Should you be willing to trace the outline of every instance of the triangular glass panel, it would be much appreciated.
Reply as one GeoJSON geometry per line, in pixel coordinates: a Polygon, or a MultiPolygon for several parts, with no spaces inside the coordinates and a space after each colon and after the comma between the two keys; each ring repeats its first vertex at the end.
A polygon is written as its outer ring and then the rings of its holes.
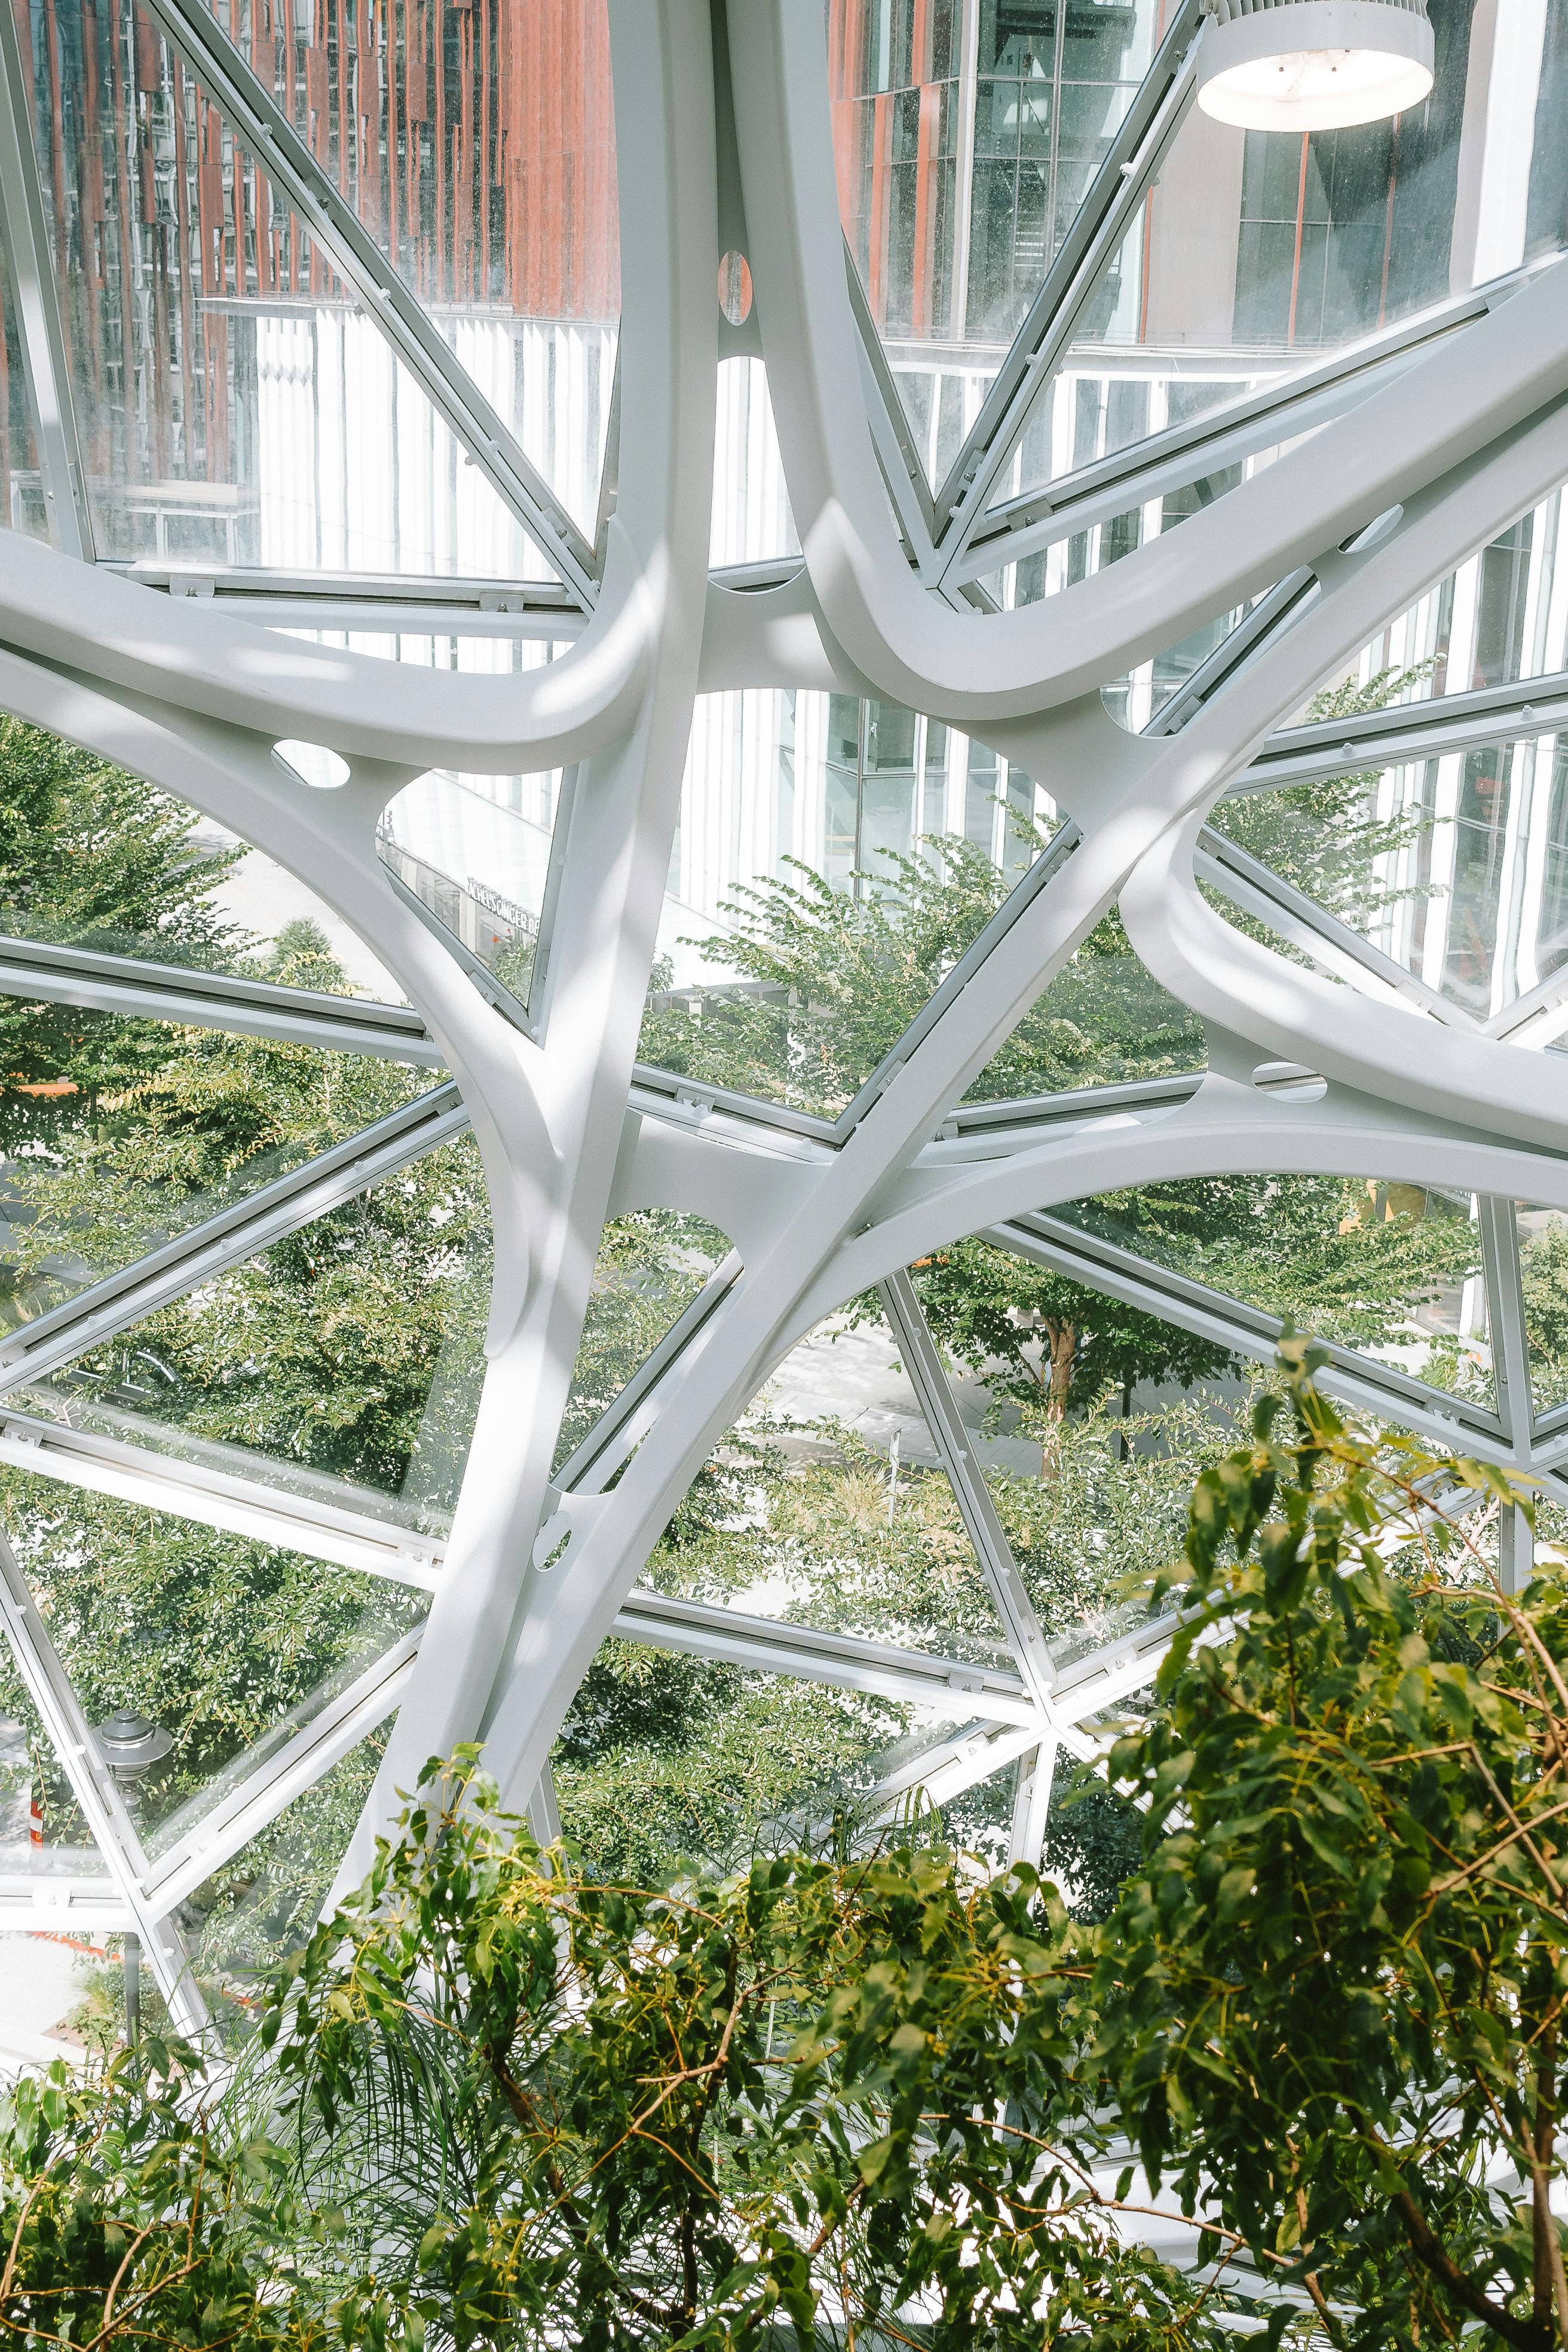
{"type": "Polygon", "coordinates": [[[997,1516],[1040,1621],[1058,1672],[1145,1619],[1145,1604],[1123,1597],[1131,1579],[1152,1576],[1181,1549],[1190,1487],[1229,1439],[1234,1405],[1226,1352],[1040,1265],[973,1236],[936,1252],[911,1274],[922,1312],[954,1370],[950,1380],[965,1424],[984,1435],[972,1441],[997,1516]]]}
{"type": "Polygon", "coordinates": [[[508,778],[432,771],[398,793],[383,813],[376,837],[379,857],[404,891],[413,896],[458,949],[489,993],[503,996],[517,1018],[526,1020],[551,873],[552,843],[561,795],[563,770],[508,778]]]}
{"type": "MultiPolygon", "coordinates": [[[[1280,1174],[1176,1181],[1073,1202],[1052,1212],[1053,1219],[1237,1302],[1241,1309],[1280,1319],[1436,1390],[1490,1410],[1495,1393],[1480,1235],[1473,1196],[1405,1183],[1344,1177],[1280,1174]]],[[[1205,1357],[1198,1372],[1212,1371],[1216,1348],[1176,1337],[1176,1354],[1205,1357]]],[[[1136,1364],[1139,1330],[1134,1323],[1124,1360],[1136,1364]]],[[[1126,1309],[1110,1309],[1107,1323],[1130,1320],[1126,1309]]]]}
{"type": "Polygon", "coordinates": [[[227,1210],[413,1103],[430,1085],[429,1076],[388,1061],[260,1038],[0,996],[0,1036],[10,1077],[0,1097],[0,1327],[12,1329],[62,1307],[73,1295],[227,1210]]]}
{"type": "Polygon", "coordinates": [[[1310,134],[1237,131],[1191,106],[1136,218],[1105,264],[1068,348],[1043,389],[990,494],[994,507],[1054,484],[1154,434],[1284,383],[1518,260],[1494,233],[1468,255],[1456,187],[1469,58],[1469,16],[1463,8],[1436,11],[1436,84],[1422,108],[1389,121],[1310,134]]]}
{"type": "Polygon", "coordinates": [[[643,1062],[698,1084],[760,1097],[820,1121],[843,1113],[1055,832],[1055,805],[1026,775],[958,732],[891,704],[785,689],[760,689],[699,698],[658,940],[658,961],[639,1048],[643,1062]]]}
{"type": "Polygon", "coordinates": [[[1201,1021],[1158,982],[1131,949],[1119,916],[1106,917],[1026,1013],[969,1090],[965,1102],[978,1106],[1200,1072],[1207,1066],[1207,1041],[1201,1021]]]}
{"type": "Polygon", "coordinates": [[[52,1481],[8,1469],[4,1480],[4,1515],[18,1560],[88,1722],[96,1727],[127,1708],[169,1736],[171,1746],[135,1786],[131,1809],[144,1847],[154,1866],[174,1855],[298,1736],[312,1728],[325,1738],[356,1703],[374,1708],[378,1669],[396,1664],[428,1608],[428,1593],[117,1500],[63,1488],[52,1481]]]}
{"type": "Polygon", "coordinates": [[[462,16],[394,6],[391,0],[329,0],[305,10],[274,0],[211,0],[219,26],[247,57],[326,176],[452,345],[458,360],[583,531],[594,537],[615,370],[620,302],[616,161],[606,0],[574,0],[543,10],[509,0],[487,15],[461,0],[462,16]]]}
{"type": "Polygon", "coordinates": [[[54,1889],[61,1905],[60,1929],[69,1933],[69,1885],[73,1881],[85,1881],[97,1892],[109,1893],[109,1866],[75,1799],[59,1758],[6,1643],[0,1646],[0,1925],[4,1922],[4,1899],[10,1896],[49,1899],[47,1890],[54,1889]]]}
{"type": "Polygon", "coordinates": [[[764,363],[758,358],[732,357],[721,362],[719,370],[710,563],[714,568],[741,566],[801,552],[789,500],[764,363]]]}
{"type": "MultiPolygon", "coordinates": [[[[1561,737],[1550,735],[1510,739],[1495,745],[1234,800],[1215,812],[1214,829],[1419,981],[1486,1024],[1528,1000],[1541,1004],[1533,1019],[1520,1013],[1520,1042],[1556,1045],[1568,1027],[1550,983],[1568,961],[1568,755],[1561,737]]],[[[1234,923],[1253,928],[1218,891],[1212,901],[1234,923]]],[[[1303,932],[1295,946],[1311,954],[1310,938],[1303,932]]]]}
{"type": "Polygon", "coordinates": [[[10,252],[0,247],[0,304],[3,308],[3,338],[0,341],[0,525],[47,543],[50,537],[45,484],[40,468],[34,409],[27,383],[15,305],[10,252]]]}
{"type": "Polygon", "coordinates": [[[67,1426],[101,1433],[422,1532],[443,1534],[449,1524],[477,1413],[490,1276],[489,1213],[476,1144],[461,1135],[325,1213],[284,1242],[203,1281],[201,1286],[17,1395],[28,1409],[67,1426]]]}
{"type": "Polygon", "coordinates": [[[211,570],[258,565],[297,571],[546,578],[551,568],[398,359],[380,323],[351,297],[319,246],[136,0],[115,0],[106,10],[62,9],[50,58],[37,66],[35,133],[62,293],[70,377],[99,555],[211,570]]]}
{"type": "Polygon", "coordinates": [[[930,482],[942,480],[987,383],[1000,363],[1149,66],[1158,31],[1158,0],[981,0],[973,62],[964,58],[961,13],[951,8],[871,7],[832,0],[828,9],[829,71],[839,207],[845,234],[930,482]]]}
{"type": "Polygon", "coordinates": [[[730,1249],[724,1236],[700,1218],[661,1210],[631,1213],[607,1222],[596,1254],[593,1285],[553,1465],[557,1474],[712,1276],[730,1249]]]}
{"type": "MultiPolygon", "coordinates": [[[[227,829],[130,773],[39,727],[0,714],[0,770],[10,822],[0,842],[0,939],[87,950],[95,954],[224,974],[328,996],[358,995],[395,1003],[404,1001],[395,982],[343,919],[300,880],[227,829]]],[[[7,991],[17,994],[26,985],[26,960],[6,973],[7,991]]],[[[56,1024],[89,1026],[96,1016],[60,1013],[56,1024]]]]}
{"type": "Polygon", "coordinates": [[[1518,1202],[1515,1208],[1530,1381],[1535,1415],[1551,1416],[1560,1428],[1568,1402],[1568,1214],[1536,1203],[1518,1202]]]}
{"type": "Polygon", "coordinates": [[[649,1565],[646,1580],[657,1592],[722,1604],[742,1615],[806,1625],[980,1664],[1013,1668],[1013,1655],[937,1447],[885,1318],[830,1318],[793,1349],[699,1475],[649,1565]]]}
{"type": "Polygon", "coordinates": [[[224,2042],[231,2045],[247,2038],[256,1998],[288,1958],[309,1941],[373,1783],[386,1743],[384,1725],[363,1738],[197,1887],[177,1912],[196,1977],[224,2042]]]}
{"type": "Polygon", "coordinates": [[[684,1857],[735,1865],[756,1853],[828,1844],[837,1817],[864,1810],[879,1781],[889,1745],[926,1717],[886,1697],[611,1639],[603,1645],[576,1695],[551,1759],[563,1826],[589,1874],[616,1883],[658,1887],[684,1857]]]}

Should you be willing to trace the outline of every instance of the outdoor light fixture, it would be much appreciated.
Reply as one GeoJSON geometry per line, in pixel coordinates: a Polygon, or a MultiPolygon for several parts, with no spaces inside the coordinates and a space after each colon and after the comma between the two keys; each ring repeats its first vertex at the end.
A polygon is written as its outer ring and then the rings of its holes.
{"type": "MultiPolygon", "coordinates": [[[[145,1775],[170,1754],[174,1744],[172,1736],[129,1703],[122,1703],[106,1721],[93,1727],[96,1742],[135,1821],[140,1783],[145,1775]]],[[[127,1932],[122,1938],[127,2043],[134,2049],[141,2035],[141,1945],[139,1936],[127,1932]]]]}
{"type": "Polygon", "coordinates": [[[1198,49],[1197,100],[1204,110],[1219,121],[1244,128],[1303,132],[1356,125],[1391,117],[1425,100],[1434,81],[1434,37],[1423,0],[1206,0],[1207,25],[1198,49]]]}

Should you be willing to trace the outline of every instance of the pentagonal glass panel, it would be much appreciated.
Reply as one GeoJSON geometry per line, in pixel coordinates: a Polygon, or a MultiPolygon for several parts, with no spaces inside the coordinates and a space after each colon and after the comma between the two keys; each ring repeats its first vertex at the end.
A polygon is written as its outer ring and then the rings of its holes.
{"type": "Polygon", "coordinates": [[[294,1045],[0,996],[0,1040],[11,1075],[0,1097],[0,1318],[11,1328],[60,1307],[73,1294],[237,1204],[410,1103],[431,1079],[399,1065],[294,1045]]]}
{"type": "Polygon", "coordinates": [[[128,1708],[169,1736],[171,1745],[135,1784],[127,1801],[151,1859],[170,1853],[296,1734],[324,1720],[423,1620],[428,1594],[101,1496],[88,1495],[7,1468],[0,1493],[8,1535],[62,1665],[91,1726],[128,1708]]]}
{"type": "Polygon", "coordinates": [[[800,554],[763,362],[755,358],[735,357],[721,362],[719,368],[710,564],[716,568],[748,564],[773,557],[800,554]]]}
{"type": "Polygon", "coordinates": [[[383,813],[377,837],[378,856],[403,890],[417,899],[447,934],[503,990],[520,1016],[526,1016],[543,909],[563,771],[510,778],[464,776],[435,770],[398,793],[383,813]]]}
{"type": "Polygon", "coordinates": [[[620,300],[616,146],[606,0],[511,0],[454,23],[431,5],[402,8],[374,0],[365,9],[331,0],[311,10],[252,9],[238,0],[212,0],[218,24],[243,47],[313,156],[453,347],[459,361],[582,529],[593,537],[614,377],[620,300]]]}
{"type": "Polygon", "coordinates": [[[646,1581],[657,1591],[720,1603],[743,1615],[811,1625],[982,1664],[1012,1667],[1013,1656],[938,1450],[887,1322],[879,1315],[852,1322],[832,1318],[792,1349],[694,1483],[647,1570],[646,1581]]]}
{"type": "Polygon", "coordinates": [[[216,568],[260,564],[291,569],[545,577],[550,567],[447,426],[373,318],[351,298],[324,252],[135,0],[96,12],[67,0],[35,62],[35,134],[65,310],[69,369],[99,554],[216,568]]]}
{"type": "Polygon", "coordinates": [[[1393,1366],[1425,1384],[1490,1406],[1494,1390],[1479,1232],[1472,1197],[1397,1181],[1293,1175],[1209,1179],[1150,1186],[1066,1205],[1053,1218],[1275,1318],[1289,1318],[1297,1328],[1393,1366]]]}
{"type": "Polygon", "coordinates": [[[489,1217],[476,1145],[466,1135],[444,1145],[258,1255],[205,1278],[198,1289],[99,1346],[22,1396],[29,1408],[69,1427],[95,1431],[424,1530],[441,1532],[448,1526],[479,1403],[490,1271],[489,1217]]]}
{"type": "Polygon", "coordinates": [[[665,1070],[833,1119],[847,1107],[1055,831],[1055,807],[1031,780],[977,742],[897,706],[787,689],[700,697],[697,706],[640,1058],[665,1070]]]}
{"type": "Polygon", "coordinates": [[[961,8],[879,0],[866,7],[837,0],[828,9],[829,69],[840,212],[846,235],[931,480],[942,479],[986,380],[995,371],[1122,120],[1152,57],[1160,16],[1153,0],[982,0],[972,55],[961,8]]]}
{"type": "Polygon", "coordinates": [[[666,1211],[631,1213],[606,1223],[596,1255],[594,1281],[552,1467],[559,1470],[711,1277],[729,1250],[725,1237],[700,1218],[666,1211]]]}
{"type": "MultiPolygon", "coordinates": [[[[1510,217],[1513,198],[1498,175],[1468,205],[1458,203],[1459,139],[1471,106],[1470,11],[1439,5],[1431,11],[1436,47],[1435,90],[1423,108],[1392,121],[1308,135],[1238,131],[1192,107],[1160,166],[1157,183],[1103,268],[1067,352],[1042,392],[992,496],[999,503],[1068,477],[1095,457],[1271,387],[1522,259],[1524,223],[1510,217]],[[1129,388],[1110,440],[1086,450],[1078,425],[1083,404],[1105,408],[1115,383],[1147,386],[1147,409],[1129,388]]],[[[1510,52],[1479,63],[1494,86],[1488,102],[1519,117],[1502,135],[1528,152],[1537,126],[1525,86],[1538,61],[1510,52]]],[[[1554,138],[1548,120],[1538,142],[1543,173],[1554,138]]]]}
{"type": "Polygon", "coordinates": [[[681,1855],[735,1864],[755,1852],[826,1843],[836,1813],[865,1807],[881,1775],[887,1752],[920,1713],[885,1698],[611,1640],[603,1646],[576,1694],[552,1759],[563,1832],[580,1851],[588,1874],[616,1883],[656,1886],[665,1883],[672,1860],[681,1855]]]}

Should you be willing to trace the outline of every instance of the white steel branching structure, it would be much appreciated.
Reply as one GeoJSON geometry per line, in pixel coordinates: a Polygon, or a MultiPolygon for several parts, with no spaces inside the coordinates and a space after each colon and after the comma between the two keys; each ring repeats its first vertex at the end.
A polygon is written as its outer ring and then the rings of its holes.
{"type": "Polygon", "coordinates": [[[110,1876],[5,1875],[0,1923],[136,1930],[176,2016],[204,2021],[175,1915],[188,1895],[377,1725],[394,1718],[383,1765],[339,1883],[352,1882],[425,1759],[476,1738],[510,1798],[549,1819],[551,1748],[584,1674],[610,1634],[906,1701],[948,1725],[885,1789],[942,1800],[1019,1760],[1014,1850],[1039,1853],[1055,1757],[1093,1753],[1089,1718],[1152,1679],[1172,1628],[1153,1622],[1060,1663],[1053,1658],[907,1268],[973,1234],[1258,1361],[1272,1355],[1273,1318],[1053,1215],[1061,1203],[1160,1178],[1344,1172],[1477,1196],[1496,1401],[1445,1394],[1395,1364],[1338,1348],[1327,1379],[1359,1408],[1531,1475],[1568,1500],[1568,1410],[1532,1403],[1514,1203],[1568,1213],[1568,1067],[1547,1049],[1568,1026],[1568,966],[1541,972],[1489,1013],[1470,1009],[1206,829],[1224,795],[1552,739],[1568,719],[1559,577],[1543,570],[1528,674],[1319,723],[1300,714],[1373,640],[1568,478],[1568,268],[1517,268],[1331,352],[1015,493],[1007,465],[1192,107],[1200,12],[1178,5],[1010,348],[969,400],[962,446],[936,489],[843,242],[821,10],[773,0],[610,0],[623,302],[597,533],[573,517],[203,0],[151,0],[157,26],[267,171],[534,554],[510,584],[237,569],[183,583],[176,569],[98,560],[20,44],[0,14],[0,206],[50,539],[0,537],[0,706],[135,772],[299,876],[395,979],[406,1004],[335,997],[37,941],[0,940],[0,992],[433,1066],[446,1075],[413,1104],[0,1339],[0,1458],[428,1592],[426,1621],[225,1785],[180,1838],[151,1857],[109,1773],[16,1559],[1,1557],[6,1634],[110,1876]],[[1033,778],[1063,821],[984,930],[837,1120],[645,1068],[637,1059],[698,697],[763,690],[868,698],[922,714],[1033,778]],[[449,1537],[364,1513],[350,1496],[52,1421],[16,1402],[27,1384],[467,1129],[483,1158],[496,1252],[483,1390],[449,1537]],[[691,1479],[792,1346],[850,1299],[875,1288],[1005,1628],[1013,1663],[990,1665],[654,1593],[638,1576],[691,1479]],[[389,804],[433,769],[474,778],[563,772],[526,1005],[498,988],[382,854],[389,804]],[[1149,971],[1203,1023],[1205,1069],[997,1106],[964,1102],[995,1049],[1111,908],[1149,971]],[[562,1469],[556,1446],[605,1220],[646,1207],[700,1215],[732,1252],[562,1469]],[[720,362],[763,361],[798,553],[710,571],[720,362]],[[984,583],[1187,486],[1222,478],[1220,496],[1031,604],[984,583]],[[323,639],[410,629],[509,629],[554,657],[494,673],[400,665],[323,639]],[[1102,690],[1218,621],[1210,650],[1137,733],[1110,715],[1102,690]]]}

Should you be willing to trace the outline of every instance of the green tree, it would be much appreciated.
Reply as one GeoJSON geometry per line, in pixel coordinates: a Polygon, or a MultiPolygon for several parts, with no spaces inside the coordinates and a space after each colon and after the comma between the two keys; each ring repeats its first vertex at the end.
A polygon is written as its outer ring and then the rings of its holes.
{"type": "MultiPolygon", "coordinates": [[[[1568,1593],[1559,1559],[1517,1600],[1500,1589],[1465,1517],[1443,1519],[1391,1561],[1387,1532],[1426,1508],[1436,1465],[1405,1443],[1374,1444],[1347,1427],[1307,1380],[1316,1351],[1289,1343],[1293,1437],[1279,1434],[1279,1397],[1259,1402],[1251,1440],[1198,1481],[1183,1563],[1154,1589],[1185,1586],[1192,1613],[1160,1677],[1161,1709],[1111,1754],[1112,1780],[1148,1808],[1144,1859],[1103,1934],[1096,2059],[1150,2175],[1205,2207],[1214,2249],[1242,2249],[1261,2271],[1309,2294],[1331,2342],[1357,2348],[1453,2340],[1468,2328],[1527,2352],[1568,2343],[1562,2225],[1551,2205],[1565,2169],[1561,2116],[1568,1942],[1562,1773],[1568,1748],[1568,1593]]],[[[1511,1497],[1501,1474],[1465,1462],[1446,1466],[1464,1489],[1511,1497]]]]}

